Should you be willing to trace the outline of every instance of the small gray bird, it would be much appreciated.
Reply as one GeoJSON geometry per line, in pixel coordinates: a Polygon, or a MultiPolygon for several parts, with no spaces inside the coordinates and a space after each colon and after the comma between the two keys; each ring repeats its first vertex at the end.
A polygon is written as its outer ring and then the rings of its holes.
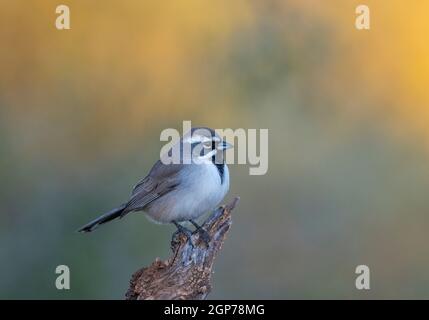
{"type": "Polygon", "coordinates": [[[161,160],[157,161],[146,177],[139,181],[132,191],[131,197],[127,202],[92,221],[82,227],[78,232],[90,232],[94,230],[100,225],[118,218],[122,218],[130,212],[144,211],[151,220],[160,223],[172,223],[190,239],[191,231],[178,223],[188,221],[194,225],[204,241],[209,241],[207,232],[200,227],[194,220],[217,206],[222,201],[229,189],[229,171],[224,159],[225,150],[233,146],[224,140],[212,129],[204,127],[193,128],[187,133],[165,154],[161,155],[161,160]],[[168,159],[177,159],[168,165],[168,159]]]}

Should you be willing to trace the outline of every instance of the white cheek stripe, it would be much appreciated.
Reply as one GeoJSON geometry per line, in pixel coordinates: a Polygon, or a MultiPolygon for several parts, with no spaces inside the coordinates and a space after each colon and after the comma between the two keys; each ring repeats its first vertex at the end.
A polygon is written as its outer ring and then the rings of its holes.
{"type": "Polygon", "coordinates": [[[194,136],[189,137],[184,140],[184,142],[193,144],[192,143],[202,142],[206,142],[213,141],[209,138],[204,136],[196,135],[192,135],[194,136]]]}
{"type": "Polygon", "coordinates": [[[208,159],[212,157],[212,156],[216,154],[217,150],[213,150],[208,153],[202,156],[198,156],[197,159],[202,160],[208,159]]]}

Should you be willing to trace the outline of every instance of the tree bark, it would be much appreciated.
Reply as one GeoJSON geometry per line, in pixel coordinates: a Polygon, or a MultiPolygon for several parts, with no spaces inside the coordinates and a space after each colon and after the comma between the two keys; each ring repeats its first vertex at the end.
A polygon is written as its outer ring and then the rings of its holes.
{"type": "Polygon", "coordinates": [[[210,292],[212,287],[211,282],[211,277],[214,259],[220,250],[226,235],[231,225],[231,212],[239,201],[238,196],[226,206],[221,206],[212,213],[202,226],[210,236],[210,240],[206,243],[198,232],[193,233],[190,242],[184,234],[177,232],[173,234],[171,242],[171,247],[173,254],[167,260],[161,261],[158,257],[150,266],[142,268],[133,274],[130,282],[130,286],[126,294],[126,300],[143,300],[164,299],[172,300],[205,299],[210,292]]]}

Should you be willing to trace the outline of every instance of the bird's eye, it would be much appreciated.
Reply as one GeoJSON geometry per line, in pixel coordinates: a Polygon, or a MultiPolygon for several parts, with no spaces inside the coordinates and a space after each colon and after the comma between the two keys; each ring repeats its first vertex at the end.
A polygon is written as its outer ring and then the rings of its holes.
{"type": "Polygon", "coordinates": [[[212,142],[210,141],[207,141],[203,142],[204,149],[205,148],[211,148],[212,144],[212,142]]]}

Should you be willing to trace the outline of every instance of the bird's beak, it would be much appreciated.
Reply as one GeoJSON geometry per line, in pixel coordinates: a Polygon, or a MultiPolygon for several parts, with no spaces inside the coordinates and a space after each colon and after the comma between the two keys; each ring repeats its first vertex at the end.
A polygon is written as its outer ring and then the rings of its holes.
{"type": "Polygon", "coordinates": [[[217,148],[219,150],[224,150],[228,149],[233,148],[233,145],[225,141],[223,141],[220,143],[219,144],[217,148]]]}

